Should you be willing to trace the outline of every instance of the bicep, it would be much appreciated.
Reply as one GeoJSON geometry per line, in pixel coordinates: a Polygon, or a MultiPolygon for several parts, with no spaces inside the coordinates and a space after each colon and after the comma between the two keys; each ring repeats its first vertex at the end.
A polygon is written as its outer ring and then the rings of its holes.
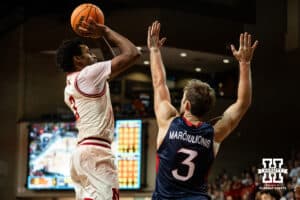
{"type": "Polygon", "coordinates": [[[115,56],[112,60],[112,66],[111,64],[112,73],[114,72],[123,66],[127,63],[129,59],[127,59],[127,57],[125,55],[121,54],[117,56],[115,56]]]}
{"type": "Polygon", "coordinates": [[[136,59],[133,59],[132,55],[128,54],[120,54],[112,59],[111,64],[111,72],[112,76],[114,76],[122,72],[127,69],[127,67],[133,64],[135,60],[136,59]]]}
{"type": "Polygon", "coordinates": [[[218,120],[214,126],[215,137],[215,141],[219,142],[219,143],[223,141],[237,126],[244,115],[247,109],[242,106],[239,102],[236,102],[227,109],[224,113],[221,119],[219,121],[218,120]]]}

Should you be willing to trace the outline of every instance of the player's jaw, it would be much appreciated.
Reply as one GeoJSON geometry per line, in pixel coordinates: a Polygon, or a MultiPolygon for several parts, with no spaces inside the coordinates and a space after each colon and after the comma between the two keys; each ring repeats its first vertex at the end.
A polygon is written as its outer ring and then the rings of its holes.
{"type": "Polygon", "coordinates": [[[96,56],[94,56],[96,55],[92,56],[90,63],[91,64],[93,64],[97,62],[98,60],[96,56]]]}

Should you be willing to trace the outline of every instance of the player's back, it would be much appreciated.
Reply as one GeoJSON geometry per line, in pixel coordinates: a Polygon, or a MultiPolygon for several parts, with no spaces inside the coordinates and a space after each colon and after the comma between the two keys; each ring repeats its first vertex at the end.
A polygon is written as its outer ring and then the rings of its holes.
{"type": "Polygon", "coordinates": [[[209,199],[207,192],[207,176],[214,159],[213,144],[214,131],[212,126],[207,123],[203,123],[197,127],[193,126],[183,117],[176,117],[171,123],[166,135],[162,143],[157,152],[159,161],[155,191],[153,195],[153,199],[188,199],[192,200],[201,199],[209,199]]]}

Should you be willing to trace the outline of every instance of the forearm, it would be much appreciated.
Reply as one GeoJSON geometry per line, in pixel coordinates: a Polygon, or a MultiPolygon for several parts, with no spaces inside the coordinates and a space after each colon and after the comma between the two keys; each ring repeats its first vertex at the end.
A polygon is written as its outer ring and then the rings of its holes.
{"type": "Polygon", "coordinates": [[[99,40],[100,44],[102,53],[104,60],[110,60],[116,56],[115,52],[114,51],[108,41],[103,37],[101,37],[100,42],[99,40]]]}
{"type": "Polygon", "coordinates": [[[163,84],[166,84],[166,74],[164,66],[159,48],[153,48],[150,48],[150,60],[151,66],[150,64],[152,78],[152,82],[155,90],[159,85],[163,84]]]}
{"type": "Polygon", "coordinates": [[[240,62],[239,65],[239,82],[238,87],[237,102],[241,104],[243,107],[247,108],[250,106],[252,98],[252,88],[251,71],[250,62],[240,62]]]}
{"type": "Polygon", "coordinates": [[[134,57],[139,55],[139,53],[135,45],[126,38],[118,33],[114,31],[109,28],[107,28],[107,29],[104,36],[105,38],[114,44],[120,49],[120,53],[123,54],[129,55],[134,57]]]}

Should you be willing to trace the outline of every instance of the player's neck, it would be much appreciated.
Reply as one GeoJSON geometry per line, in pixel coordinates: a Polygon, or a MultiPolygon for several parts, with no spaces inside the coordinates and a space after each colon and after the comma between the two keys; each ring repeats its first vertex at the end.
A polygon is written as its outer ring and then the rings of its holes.
{"type": "Polygon", "coordinates": [[[185,118],[194,125],[196,125],[200,123],[201,121],[202,123],[202,119],[193,115],[189,112],[184,112],[183,117],[185,118]]]}

